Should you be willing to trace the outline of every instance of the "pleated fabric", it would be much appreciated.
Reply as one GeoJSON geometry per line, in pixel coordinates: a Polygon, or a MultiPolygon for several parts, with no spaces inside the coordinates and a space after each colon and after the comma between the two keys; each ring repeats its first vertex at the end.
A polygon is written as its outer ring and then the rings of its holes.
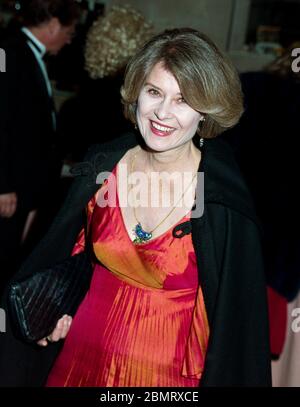
{"type": "MultiPolygon", "coordinates": [[[[209,333],[209,329],[202,291],[199,283],[196,259],[190,234],[180,238],[173,237],[171,229],[146,243],[134,245],[126,230],[117,195],[115,207],[97,205],[97,194],[88,204],[93,249],[98,260],[95,266],[90,288],[73,319],[72,325],[59,355],[48,377],[47,386],[58,386],[123,387],[199,386],[204,365],[209,333]]],[[[84,237],[82,231],[72,253],[77,253],[84,248],[84,237]]],[[[189,213],[176,224],[189,220],[189,213]]],[[[115,176],[117,170],[115,166],[111,176],[115,176]]]]}

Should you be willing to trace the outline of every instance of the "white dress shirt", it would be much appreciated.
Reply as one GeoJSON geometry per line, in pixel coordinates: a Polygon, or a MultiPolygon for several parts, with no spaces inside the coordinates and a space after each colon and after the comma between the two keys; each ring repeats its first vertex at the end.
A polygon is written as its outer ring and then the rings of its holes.
{"type": "MultiPolygon", "coordinates": [[[[30,39],[26,42],[32,51],[39,65],[45,80],[46,85],[49,96],[52,100],[53,96],[52,87],[49,79],[45,63],[44,62],[43,58],[46,53],[46,48],[32,33],[32,32],[25,27],[24,27],[20,30],[30,39]]],[[[54,130],[56,129],[56,115],[54,111],[52,111],[52,118],[54,130]]]]}

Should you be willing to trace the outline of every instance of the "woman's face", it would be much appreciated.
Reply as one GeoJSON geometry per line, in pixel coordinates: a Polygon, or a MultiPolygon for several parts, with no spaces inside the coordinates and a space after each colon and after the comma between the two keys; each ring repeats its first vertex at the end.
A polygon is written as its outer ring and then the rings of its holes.
{"type": "Polygon", "coordinates": [[[140,132],[145,141],[146,145],[154,151],[167,151],[182,146],[192,139],[199,125],[199,121],[203,119],[202,115],[193,109],[184,101],[178,84],[174,76],[163,67],[162,63],[158,63],[154,67],[147,78],[142,88],[138,99],[137,110],[137,121],[140,132]]]}

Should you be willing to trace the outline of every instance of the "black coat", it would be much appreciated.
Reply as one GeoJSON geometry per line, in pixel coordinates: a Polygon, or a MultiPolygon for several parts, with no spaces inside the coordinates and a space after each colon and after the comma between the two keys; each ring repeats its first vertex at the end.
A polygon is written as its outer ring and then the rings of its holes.
{"type": "Polygon", "coordinates": [[[49,188],[58,179],[61,165],[56,148],[57,143],[52,121],[53,101],[49,96],[44,78],[39,65],[32,51],[26,43],[27,37],[20,31],[1,42],[1,47],[6,51],[6,72],[0,74],[0,194],[4,193],[15,192],[19,195],[19,202],[24,208],[29,209],[36,208],[43,199],[48,198],[49,188]]]}
{"type": "MultiPolygon", "coordinates": [[[[248,191],[241,177],[230,147],[220,140],[214,139],[204,141],[200,171],[204,171],[205,186],[204,213],[202,217],[191,219],[193,243],[197,258],[198,269],[210,326],[210,337],[202,382],[202,386],[267,386],[271,383],[267,309],[263,263],[261,252],[260,231],[248,191]]],[[[45,266],[64,259],[70,254],[84,221],[84,208],[99,187],[95,182],[97,174],[102,171],[111,171],[128,149],[134,147],[138,141],[135,135],[129,134],[113,142],[91,149],[84,164],[77,169],[78,175],[71,188],[64,204],[48,233],[20,270],[18,276],[28,275],[45,266]]],[[[10,331],[9,321],[7,319],[7,333],[1,335],[0,373],[2,385],[42,385],[46,379],[48,372],[61,345],[52,344],[46,348],[26,345],[14,338],[10,331]]]]}

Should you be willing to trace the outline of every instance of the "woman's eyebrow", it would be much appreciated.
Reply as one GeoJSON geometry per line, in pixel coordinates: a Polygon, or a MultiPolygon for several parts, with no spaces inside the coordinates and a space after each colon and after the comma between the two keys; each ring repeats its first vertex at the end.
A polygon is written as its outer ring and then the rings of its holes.
{"type": "MultiPolygon", "coordinates": [[[[146,86],[150,86],[162,92],[163,92],[163,90],[157,86],[151,83],[152,82],[147,82],[143,85],[146,86]]],[[[182,93],[180,92],[176,93],[181,96],[182,96],[182,93]]]]}

